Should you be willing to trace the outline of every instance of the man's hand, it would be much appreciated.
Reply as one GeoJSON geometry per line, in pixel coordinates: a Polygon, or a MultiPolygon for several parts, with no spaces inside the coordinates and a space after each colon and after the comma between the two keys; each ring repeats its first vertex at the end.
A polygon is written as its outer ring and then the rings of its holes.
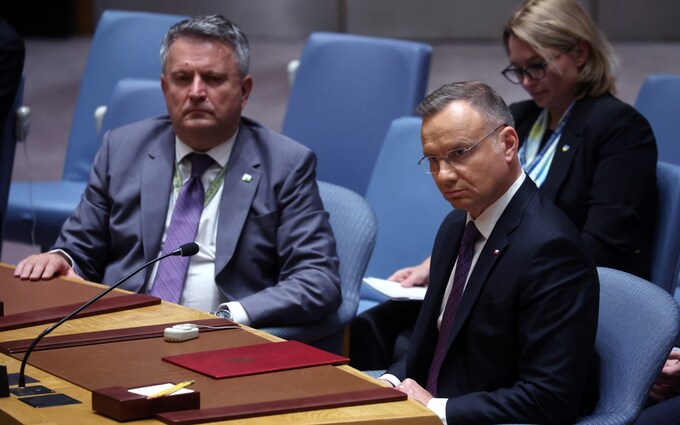
{"type": "Polygon", "coordinates": [[[417,401],[426,406],[433,397],[430,393],[423,388],[415,381],[409,378],[407,378],[399,385],[394,388],[406,394],[417,401]]]}
{"type": "Polygon", "coordinates": [[[658,376],[650,392],[650,396],[653,400],[660,401],[680,394],[680,350],[672,350],[661,372],[658,376]]]}
{"type": "Polygon", "coordinates": [[[80,279],[83,279],[75,273],[66,259],[58,253],[50,252],[30,256],[19,262],[14,272],[14,276],[22,280],[29,280],[34,281],[51,279],[57,276],[63,276],[80,279]]]}
{"type": "Polygon", "coordinates": [[[400,283],[403,287],[422,286],[427,286],[429,282],[430,257],[428,257],[420,265],[405,268],[398,270],[386,279],[388,280],[400,283]]]}

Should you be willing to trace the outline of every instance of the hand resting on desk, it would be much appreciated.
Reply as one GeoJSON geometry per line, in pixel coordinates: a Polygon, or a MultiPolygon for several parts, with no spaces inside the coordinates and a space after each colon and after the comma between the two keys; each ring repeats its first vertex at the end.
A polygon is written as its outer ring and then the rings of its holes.
{"type": "Polygon", "coordinates": [[[24,280],[38,281],[39,280],[48,280],[58,276],[62,276],[84,280],[80,276],[76,274],[70,264],[64,256],[57,252],[49,252],[30,256],[19,262],[14,272],[14,277],[24,280]]]}

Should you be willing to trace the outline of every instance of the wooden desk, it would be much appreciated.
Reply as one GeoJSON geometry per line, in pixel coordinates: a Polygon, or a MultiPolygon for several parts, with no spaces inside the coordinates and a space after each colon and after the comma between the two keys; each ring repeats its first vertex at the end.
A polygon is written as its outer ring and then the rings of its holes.
{"type": "MultiPolygon", "coordinates": [[[[263,425],[275,423],[290,424],[434,424],[441,424],[438,418],[429,410],[413,400],[406,401],[355,406],[258,417],[216,423],[227,424],[263,425]]],[[[38,409],[28,406],[13,395],[8,398],[0,398],[0,424],[6,425],[25,424],[58,425],[85,424],[114,424],[119,423],[91,411],[91,392],[39,369],[28,365],[25,370],[28,375],[40,380],[41,384],[58,392],[66,394],[82,402],[81,404],[38,409]]],[[[187,322],[213,317],[206,313],[170,303],[163,302],[158,305],[76,319],[67,322],[53,332],[51,336],[175,322],[187,322]]],[[[0,332],[0,341],[34,338],[45,329],[44,325],[0,332]]],[[[0,353],[0,363],[7,365],[9,374],[19,372],[20,361],[0,353]]],[[[345,371],[368,381],[373,379],[347,366],[339,366],[345,371]]],[[[273,341],[280,339],[255,329],[246,328],[251,332],[273,341]]],[[[0,264],[0,274],[5,275],[11,266],[0,264]]],[[[132,423],[157,424],[161,422],[150,419],[132,423]]],[[[84,365],[84,367],[97,367],[97,365],[84,365]]]]}

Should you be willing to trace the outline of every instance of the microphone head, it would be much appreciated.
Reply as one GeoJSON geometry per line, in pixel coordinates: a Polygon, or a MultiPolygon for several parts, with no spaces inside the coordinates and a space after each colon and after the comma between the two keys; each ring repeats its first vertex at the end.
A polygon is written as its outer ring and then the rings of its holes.
{"type": "Polygon", "coordinates": [[[182,245],[177,249],[180,251],[179,255],[184,256],[192,256],[198,253],[199,251],[199,245],[194,242],[190,242],[182,245]]]}

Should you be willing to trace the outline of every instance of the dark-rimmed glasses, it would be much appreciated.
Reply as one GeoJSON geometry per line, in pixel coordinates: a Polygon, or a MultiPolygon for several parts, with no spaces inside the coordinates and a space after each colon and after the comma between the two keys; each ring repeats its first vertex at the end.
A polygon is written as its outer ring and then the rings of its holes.
{"type": "Polygon", "coordinates": [[[546,72],[546,68],[549,62],[544,62],[542,63],[534,64],[523,68],[511,65],[504,69],[501,73],[507,80],[514,84],[520,84],[523,82],[525,75],[531,81],[544,79],[546,72]]]}
{"type": "Polygon", "coordinates": [[[439,172],[440,168],[440,161],[442,160],[446,162],[450,167],[454,168],[462,165],[469,156],[471,151],[481,143],[501,128],[509,125],[504,123],[498,126],[484,137],[469,147],[455,149],[447,152],[441,156],[424,156],[418,161],[418,165],[422,167],[427,174],[435,174],[439,172]]]}

